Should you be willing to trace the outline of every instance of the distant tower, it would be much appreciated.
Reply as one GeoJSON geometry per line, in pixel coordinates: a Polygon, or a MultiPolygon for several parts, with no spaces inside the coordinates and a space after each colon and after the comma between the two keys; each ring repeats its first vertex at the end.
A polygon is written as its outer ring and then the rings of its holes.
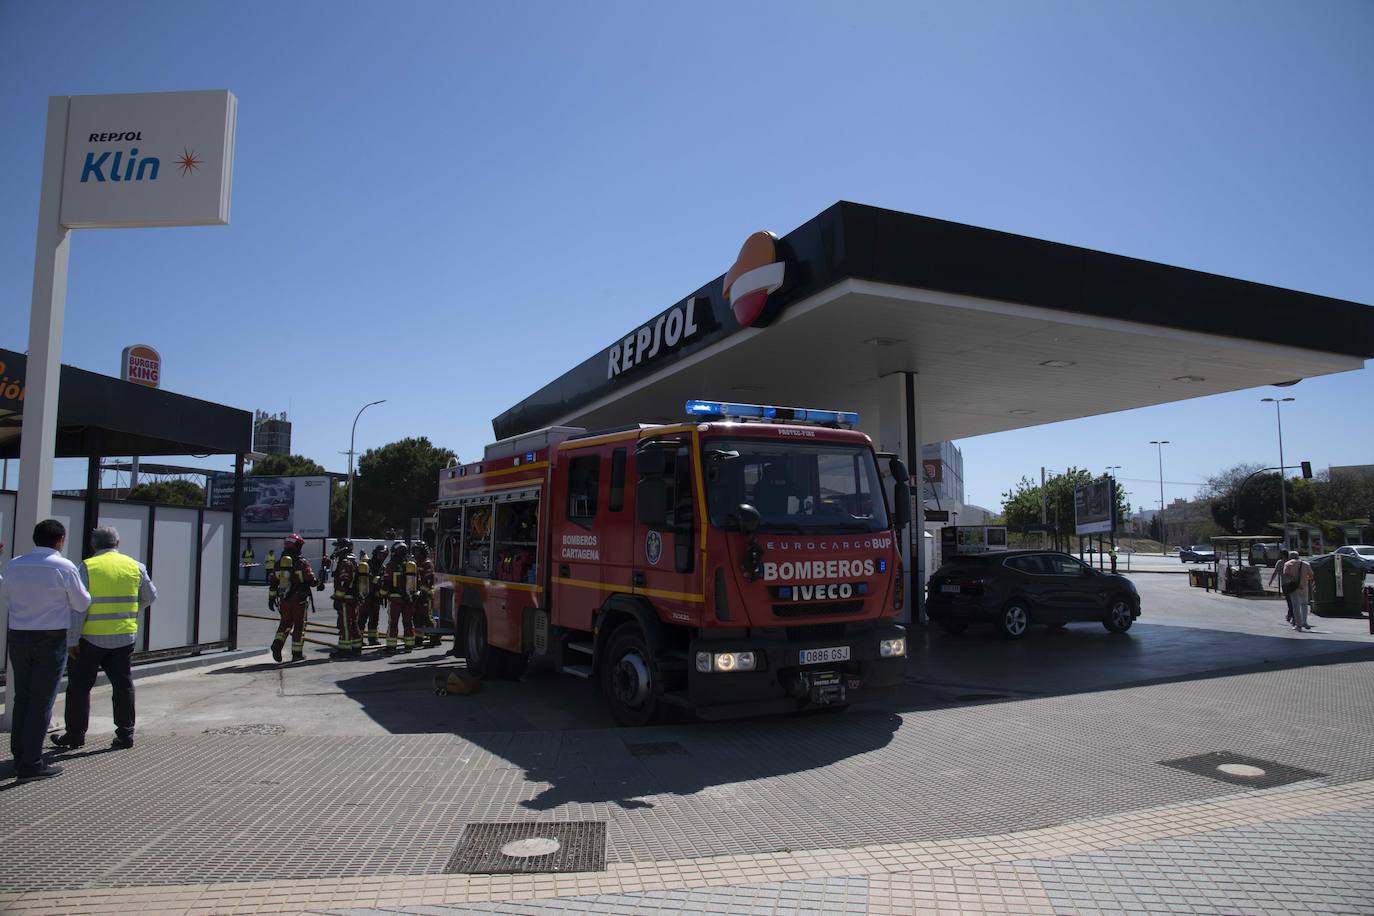
{"type": "Polygon", "coordinates": [[[291,425],[285,411],[276,416],[260,410],[255,411],[253,442],[254,451],[265,454],[280,455],[289,455],[291,451],[291,425]]]}

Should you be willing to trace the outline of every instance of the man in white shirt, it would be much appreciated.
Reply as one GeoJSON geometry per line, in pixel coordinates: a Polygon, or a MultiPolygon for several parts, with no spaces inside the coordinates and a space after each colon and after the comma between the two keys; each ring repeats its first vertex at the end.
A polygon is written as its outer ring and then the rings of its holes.
{"type": "Polygon", "coordinates": [[[8,632],[9,672],[14,681],[11,740],[11,749],[20,783],[60,775],[61,768],[44,762],[42,749],[67,656],[67,632],[74,612],[84,613],[91,604],[91,596],[81,582],[77,567],[59,553],[65,544],[66,530],[55,518],[37,523],[33,533],[34,551],[10,560],[0,583],[0,599],[8,608],[8,632]]]}

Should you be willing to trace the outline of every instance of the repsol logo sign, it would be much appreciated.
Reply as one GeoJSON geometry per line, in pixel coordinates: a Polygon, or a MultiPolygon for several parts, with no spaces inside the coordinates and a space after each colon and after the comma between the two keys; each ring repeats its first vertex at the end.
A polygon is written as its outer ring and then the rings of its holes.
{"type": "Polygon", "coordinates": [[[791,561],[779,563],[764,562],[764,581],[789,581],[805,579],[832,579],[875,575],[875,565],[873,559],[831,559],[833,560],[791,561]]]}
{"type": "Polygon", "coordinates": [[[684,344],[699,337],[715,325],[708,299],[691,297],[643,325],[609,348],[607,355],[607,379],[614,378],[644,363],[659,359],[678,350],[684,344]]]}

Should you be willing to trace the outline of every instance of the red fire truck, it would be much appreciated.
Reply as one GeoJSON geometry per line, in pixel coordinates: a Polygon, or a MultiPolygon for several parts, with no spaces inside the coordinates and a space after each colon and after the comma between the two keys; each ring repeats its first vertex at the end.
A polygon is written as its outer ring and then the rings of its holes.
{"type": "Polygon", "coordinates": [[[674,705],[711,719],[846,704],[876,696],[901,681],[906,651],[906,630],[895,622],[904,605],[900,534],[911,516],[907,470],[898,459],[890,461],[895,490],[889,503],[870,438],[854,429],[855,413],[690,401],[687,423],[637,426],[597,433],[562,426],[526,434],[489,445],[482,460],[441,471],[437,521],[437,618],[454,623],[455,652],[479,678],[519,677],[531,657],[548,657],[565,673],[597,680],[617,721],[628,726],[655,722],[674,705]]]}

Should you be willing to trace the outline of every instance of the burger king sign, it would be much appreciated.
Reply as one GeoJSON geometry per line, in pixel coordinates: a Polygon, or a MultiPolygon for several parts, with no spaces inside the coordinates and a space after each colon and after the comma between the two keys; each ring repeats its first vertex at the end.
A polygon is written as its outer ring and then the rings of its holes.
{"type": "Polygon", "coordinates": [[[126,381],[154,388],[160,387],[160,372],[161,362],[159,352],[150,346],[139,344],[123,348],[121,362],[121,378],[126,381]]]}

